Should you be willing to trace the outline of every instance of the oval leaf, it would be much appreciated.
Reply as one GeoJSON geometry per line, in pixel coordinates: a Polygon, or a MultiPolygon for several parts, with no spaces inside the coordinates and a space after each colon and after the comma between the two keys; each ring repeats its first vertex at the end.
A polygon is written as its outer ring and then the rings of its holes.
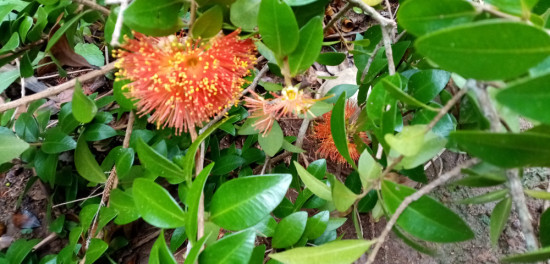
{"type": "Polygon", "coordinates": [[[93,183],[101,183],[106,181],[106,177],[103,171],[97,162],[94,156],[89,149],[87,143],[82,135],[78,140],[74,156],[74,160],[75,166],[79,174],[84,178],[89,181],[93,183]]]}
{"type": "Polygon", "coordinates": [[[502,200],[495,206],[491,215],[490,222],[490,233],[491,245],[496,246],[499,238],[505,226],[511,212],[512,200],[509,196],[508,198],[502,200]]]}
{"type": "Polygon", "coordinates": [[[133,188],[133,196],[137,210],[145,221],[154,226],[161,228],[174,228],[186,225],[185,224],[185,213],[165,188],[148,179],[139,178],[134,181],[133,188]]]}
{"type": "Polygon", "coordinates": [[[200,254],[199,263],[210,264],[221,264],[244,263],[248,263],[253,251],[255,238],[255,233],[251,230],[245,230],[240,232],[227,235],[209,246],[200,254]]]}
{"type": "Polygon", "coordinates": [[[153,36],[162,36],[172,34],[180,29],[182,23],[178,15],[183,4],[183,1],[163,0],[152,1],[146,0],[134,0],[124,12],[124,23],[136,31],[153,36]]]}
{"type": "Polygon", "coordinates": [[[96,105],[94,101],[88,97],[83,93],[81,85],[77,78],[75,85],[74,91],[72,99],[72,113],[75,118],[78,122],[84,123],[88,123],[92,121],[98,110],[96,105]]]}
{"type": "Polygon", "coordinates": [[[308,189],[316,195],[325,200],[330,201],[332,200],[331,188],[311,174],[297,162],[293,161],[300,178],[304,183],[308,189]]]}
{"type": "Polygon", "coordinates": [[[284,136],[282,130],[279,125],[278,122],[274,122],[271,131],[265,136],[261,134],[258,137],[258,141],[260,145],[266,154],[272,157],[280,150],[283,144],[284,138],[284,136]]]}
{"type": "Polygon", "coordinates": [[[334,143],[338,151],[346,160],[353,168],[357,169],[356,165],[354,161],[351,157],[349,153],[348,146],[348,138],[346,128],[347,121],[345,117],[346,97],[346,92],[343,92],[340,96],[335,105],[332,112],[331,122],[331,126],[332,136],[334,143]]]}
{"type": "Polygon", "coordinates": [[[262,0],[260,4],[258,20],[258,27],[263,41],[267,47],[273,51],[278,58],[282,58],[284,56],[289,54],[294,51],[298,44],[299,36],[299,29],[293,11],[286,3],[279,0],[262,0]]]}
{"type": "Polygon", "coordinates": [[[6,134],[0,134],[0,142],[3,142],[0,145],[0,164],[4,163],[9,162],[13,159],[19,157],[25,150],[29,148],[29,144],[26,142],[12,135],[6,134]]]}
{"type": "Polygon", "coordinates": [[[164,177],[168,179],[172,179],[183,180],[183,170],[174,163],[169,160],[165,157],[157,152],[151,147],[144,142],[142,138],[138,138],[136,148],[140,160],[146,169],[158,176],[164,177]]]}
{"type": "Polygon", "coordinates": [[[282,252],[283,253],[270,254],[269,257],[285,264],[301,264],[305,263],[328,264],[347,264],[352,263],[365,253],[374,242],[366,240],[340,240],[331,242],[315,247],[302,247],[296,248],[282,252]]]}
{"type": "Polygon", "coordinates": [[[195,21],[191,30],[191,33],[194,39],[200,38],[207,39],[213,37],[219,33],[222,27],[223,21],[223,12],[220,6],[216,5],[205,12],[195,21]]]}
{"type": "Polygon", "coordinates": [[[301,28],[299,34],[299,40],[297,48],[288,56],[291,77],[294,76],[307,70],[316,60],[321,50],[323,39],[323,27],[321,17],[316,17],[311,19],[308,23],[301,28]]]}
{"type": "Polygon", "coordinates": [[[285,248],[289,247],[293,245],[299,241],[305,229],[307,223],[308,215],[306,211],[300,211],[289,215],[282,219],[277,226],[273,235],[272,244],[273,248],[285,248]]]}

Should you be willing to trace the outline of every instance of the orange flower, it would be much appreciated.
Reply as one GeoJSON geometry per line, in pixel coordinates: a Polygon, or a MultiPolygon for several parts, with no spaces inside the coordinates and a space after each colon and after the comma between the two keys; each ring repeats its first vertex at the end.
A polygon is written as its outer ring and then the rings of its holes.
{"type": "MultiPolygon", "coordinates": [[[[336,147],[332,136],[331,127],[331,116],[332,112],[328,112],[322,116],[322,121],[315,123],[313,127],[313,138],[314,138],[320,141],[320,145],[318,149],[318,152],[322,158],[328,159],[339,164],[347,164],[347,161],[341,156],[336,147]]],[[[353,141],[353,136],[356,132],[356,123],[357,115],[360,110],[358,106],[355,103],[348,101],[346,105],[345,112],[346,130],[348,141],[348,148],[351,158],[356,161],[359,159],[360,154],[357,149],[356,145],[353,141]]],[[[359,132],[359,136],[365,143],[371,143],[365,132],[359,132]]]]}
{"type": "Polygon", "coordinates": [[[200,126],[228,106],[236,103],[240,96],[241,88],[245,81],[242,77],[247,75],[255,62],[255,50],[252,40],[240,40],[238,36],[239,30],[225,36],[218,36],[205,43],[174,35],[166,37],[155,38],[136,33],[136,39],[126,39],[126,43],[118,53],[119,60],[115,66],[121,70],[117,73],[117,78],[128,79],[133,82],[128,84],[129,96],[139,100],[136,104],[139,110],[139,114],[143,115],[153,112],[149,118],[149,122],[156,123],[158,127],[174,127],[178,135],[183,130],[192,129],[196,126],[200,126]]]}

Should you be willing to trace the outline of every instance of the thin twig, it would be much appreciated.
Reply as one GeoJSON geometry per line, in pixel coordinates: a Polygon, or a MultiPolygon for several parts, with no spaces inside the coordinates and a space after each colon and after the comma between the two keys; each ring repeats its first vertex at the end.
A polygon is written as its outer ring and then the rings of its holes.
{"type": "Polygon", "coordinates": [[[353,4],[349,2],[335,15],[332,18],[325,26],[323,31],[326,32],[346,13],[353,7],[353,4]]]}
{"type": "Polygon", "coordinates": [[[387,223],[384,229],[380,235],[376,240],[375,246],[370,254],[366,264],[372,264],[374,261],[379,250],[401,214],[403,213],[412,202],[416,201],[433,190],[435,188],[443,184],[452,178],[460,174],[461,170],[465,168],[469,167],[477,163],[479,161],[476,159],[470,159],[462,164],[457,166],[450,171],[442,175],[438,178],[423,187],[416,192],[411,195],[406,197],[396,210],[395,212],[387,223]]]}
{"type": "Polygon", "coordinates": [[[75,0],[73,1],[84,5],[101,12],[102,13],[107,16],[110,14],[110,10],[105,7],[98,4],[94,1],[86,0],[75,0]]]}
{"type": "Polygon", "coordinates": [[[394,75],[396,70],[395,65],[395,63],[393,57],[392,43],[393,33],[393,27],[383,27],[385,26],[381,27],[384,46],[385,48],[386,58],[388,62],[388,69],[389,75],[394,75]]]}
{"type": "Polygon", "coordinates": [[[522,184],[518,174],[518,169],[512,169],[507,172],[508,183],[509,181],[510,194],[515,206],[522,229],[523,234],[525,239],[526,246],[528,251],[532,251],[538,248],[532,224],[531,223],[531,216],[527,207],[526,199],[523,190],[522,184]]]}
{"type": "Polygon", "coordinates": [[[349,0],[347,1],[359,7],[375,20],[383,27],[394,27],[396,26],[396,22],[394,20],[386,18],[379,13],[372,7],[366,4],[364,1],[360,0],[349,0]]]}
{"type": "Polygon", "coordinates": [[[120,6],[117,18],[113,32],[111,41],[110,43],[112,47],[116,47],[120,45],[119,40],[121,33],[123,24],[124,16],[124,12],[128,6],[128,0],[120,0],[120,6]]]}
{"type": "MultiPolygon", "coordinates": [[[[59,73],[55,73],[55,74],[45,76],[35,77],[38,80],[42,80],[57,77],[61,75],[59,73]]],[[[67,75],[79,73],[84,72],[88,72],[93,70],[95,69],[83,69],[79,70],[71,71],[67,72],[67,75]]]]}
{"type": "Polygon", "coordinates": [[[31,249],[34,251],[35,251],[42,247],[43,246],[49,243],[57,237],[57,235],[54,231],[47,236],[47,237],[43,239],[31,249]]]}
{"type": "Polygon", "coordinates": [[[52,208],[54,208],[65,205],[81,201],[84,201],[89,199],[95,197],[102,195],[102,193],[96,193],[98,194],[93,194],[83,198],[73,200],[66,202],[60,203],[52,206],[52,208]]]}
{"type": "Polygon", "coordinates": [[[464,95],[467,93],[467,89],[460,89],[458,93],[453,96],[438,113],[434,118],[427,126],[427,131],[431,130],[439,121],[442,117],[450,111],[450,110],[462,97],[464,95]]]}
{"type": "Polygon", "coordinates": [[[56,95],[64,91],[74,87],[77,79],[80,83],[84,83],[104,74],[114,69],[115,62],[106,65],[100,69],[90,72],[59,85],[50,88],[41,92],[30,95],[23,98],[0,105],[0,113],[1,113],[7,110],[12,109],[30,102],[56,95]]]}

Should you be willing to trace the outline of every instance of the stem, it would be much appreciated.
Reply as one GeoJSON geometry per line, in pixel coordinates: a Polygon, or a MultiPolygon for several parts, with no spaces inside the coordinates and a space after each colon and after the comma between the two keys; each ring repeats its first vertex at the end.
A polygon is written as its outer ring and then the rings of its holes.
{"type": "Polygon", "coordinates": [[[346,13],[354,6],[349,2],[327,23],[323,30],[324,34],[325,33],[346,13]]]}
{"type": "Polygon", "coordinates": [[[525,239],[526,246],[528,251],[532,251],[537,249],[537,241],[535,237],[533,227],[531,223],[531,216],[527,207],[522,185],[518,175],[518,170],[522,169],[513,169],[508,171],[507,175],[509,183],[510,193],[512,199],[515,205],[521,225],[523,234],[525,239]]]}

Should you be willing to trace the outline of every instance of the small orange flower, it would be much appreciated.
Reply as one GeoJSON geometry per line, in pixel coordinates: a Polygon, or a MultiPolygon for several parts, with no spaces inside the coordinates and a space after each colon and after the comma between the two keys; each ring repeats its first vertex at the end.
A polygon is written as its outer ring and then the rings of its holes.
{"type": "Polygon", "coordinates": [[[121,70],[117,73],[117,78],[128,79],[133,82],[128,84],[129,96],[139,100],[136,104],[139,110],[139,114],[144,115],[152,112],[148,122],[156,123],[158,127],[174,127],[178,135],[183,130],[192,129],[196,126],[200,126],[228,106],[236,103],[240,95],[241,87],[246,81],[242,78],[247,75],[255,62],[255,48],[251,39],[240,40],[238,36],[238,30],[226,36],[218,36],[205,43],[174,35],[160,38],[145,36],[139,33],[135,34],[136,39],[128,39],[116,56],[120,59],[115,66],[121,70]]]}
{"type": "MultiPolygon", "coordinates": [[[[338,151],[333,140],[331,129],[331,116],[332,112],[327,112],[322,117],[322,121],[315,123],[313,127],[313,138],[317,139],[320,143],[318,150],[318,152],[322,158],[328,159],[339,164],[347,164],[347,162],[338,151]]],[[[355,119],[357,114],[360,109],[355,103],[348,101],[345,108],[346,131],[348,140],[348,148],[351,158],[356,161],[359,159],[360,154],[357,149],[356,145],[353,141],[353,136],[356,132],[355,119]]],[[[365,132],[359,132],[359,136],[365,143],[371,143],[365,132]]]]}

